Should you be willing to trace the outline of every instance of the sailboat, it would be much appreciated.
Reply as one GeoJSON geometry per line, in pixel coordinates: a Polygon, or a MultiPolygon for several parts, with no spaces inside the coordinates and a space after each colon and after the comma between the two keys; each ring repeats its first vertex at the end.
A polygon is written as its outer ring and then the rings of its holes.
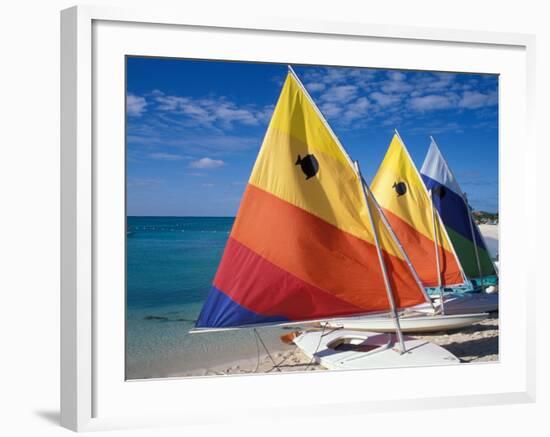
{"type": "Polygon", "coordinates": [[[420,172],[425,185],[433,194],[433,203],[439,214],[466,275],[468,280],[467,286],[459,288],[445,288],[444,303],[447,313],[461,313],[473,311],[498,311],[498,293],[486,293],[486,289],[495,289],[498,279],[497,271],[492,261],[484,239],[474,219],[466,197],[461,189],[455,176],[440,150],[434,138],[430,137],[431,143],[420,172]]]}
{"type": "MultiPolygon", "coordinates": [[[[432,200],[432,193],[428,191],[399,133],[395,131],[385,156],[371,184],[372,193],[382,217],[386,218],[388,227],[400,243],[407,259],[411,264],[423,287],[435,287],[442,296],[444,287],[460,286],[466,283],[466,277],[454,248],[432,200]]],[[[488,317],[487,313],[477,311],[452,313],[446,312],[444,302],[436,310],[430,305],[420,305],[403,312],[400,319],[403,332],[426,332],[461,328],[479,322],[488,317]]],[[[348,329],[361,329],[386,332],[390,329],[390,321],[386,315],[359,317],[329,323],[331,327],[342,327],[348,329]]]]}
{"type": "Polygon", "coordinates": [[[367,186],[363,184],[358,163],[352,161],[294,72],[290,67],[248,183],[212,286],[192,332],[284,325],[309,325],[333,319],[377,312],[389,312],[394,325],[393,332],[387,335],[365,332],[344,331],[331,333],[331,342],[327,343],[324,330],[306,329],[293,342],[311,357],[323,357],[323,364],[330,368],[357,368],[444,364],[458,362],[456,357],[437,345],[404,337],[400,329],[398,310],[430,301],[393,234],[389,230],[367,186]],[[342,363],[342,347],[353,356],[347,365],[342,363]]]}

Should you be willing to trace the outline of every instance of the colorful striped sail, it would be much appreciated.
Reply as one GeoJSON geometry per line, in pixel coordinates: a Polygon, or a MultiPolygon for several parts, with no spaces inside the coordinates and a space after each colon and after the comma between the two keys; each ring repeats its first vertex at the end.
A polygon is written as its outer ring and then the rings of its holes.
{"type": "Polygon", "coordinates": [[[439,213],[464,270],[469,278],[497,275],[485,243],[477,225],[472,217],[469,205],[454,175],[432,137],[429,149],[421,169],[421,175],[426,187],[434,192],[434,203],[439,213]]]}
{"type": "Polygon", "coordinates": [[[371,185],[374,196],[382,208],[393,230],[408,256],[425,287],[450,286],[464,283],[464,278],[461,266],[438,214],[433,211],[430,196],[403,142],[396,131],[385,156],[371,185]],[[439,261],[436,257],[439,252],[439,261]]]}
{"type": "MultiPolygon", "coordinates": [[[[219,328],[281,322],[315,320],[389,310],[390,306],[361,182],[349,158],[299,81],[289,71],[241,203],[239,210],[211,289],[196,324],[196,328],[219,328]]],[[[424,292],[403,257],[402,252],[370,199],[373,218],[397,307],[412,306],[426,301],[424,292]]]]}

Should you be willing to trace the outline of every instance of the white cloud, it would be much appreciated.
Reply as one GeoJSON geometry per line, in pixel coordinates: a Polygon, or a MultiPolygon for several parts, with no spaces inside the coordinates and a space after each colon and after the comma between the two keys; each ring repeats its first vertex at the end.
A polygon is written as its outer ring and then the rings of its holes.
{"type": "Polygon", "coordinates": [[[498,103],[498,98],[496,93],[485,94],[480,92],[474,91],[466,91],[458,103],[458,106],[462,108],[473,109],[481,108],[481,107],[494,105],[498,103]]]}
{"type": "Polygon", "coordinates": [[[127,186],[130,187],[151,188],[156,187],[162,184],[163,184],[164,181],[160,179],[156,179],[152,178],[149,179],[145,178],[133,178],[128,181],[127,186]]]}
{"type": "Polygon", "coordinates": [[[323,91],[326,87],[324,83],[318,82],[312,82],[305,85],[307,90],[310,92],[318,92],[323,91]]]}
{"type": "Polygon", "coordinates": [[[222,96],[215,98],[197,98],[185,96],[179,96],[167,95],[156,89],[152,94],[157,105],[156,108],[159,111],[184,116],[194,123],[195,126],[212,127],[219,125],[230,129],[236,123],[247,125],[255,125],[265,122],[271,114],[273,106],[258,107],[257,105],[238,105],[222,96]]]}
{"type": "Polygon", "coordinates": [[[396,104],[400,102],[400,97],[396,95],[387,94],[376,91],[376,92],[371,93],[370,97],[376,101],[380,106],[388,106],[394,104],[396,104]]]}
{"type": "Polygon", "coordinates": [[[425,86],[427,90],[431,91],[440,90],[451,87],[454,82],[456,78],[456,74],[446,73],[433,73],[432,76],[434,78],[428,77],[425,80],[425,86]]]}
{"type": "Polygon", "coordinates": [[[358,89],[358,87],[354,85],[336,85],[338,86],[333,86],[320,96],[320,109],[326,117],[334,117],[338,116],[345,111],[351,111],[348,118],[348,121],[354,118],[353,112],[361,110],[361,107],[368,103],[368,99],[361,100],[358,105],[352,108],[355,103],[350,103],[355,99],[358,89]]]}
{"type": "Polygon", "coordinates": [[[237,108],[232,104],[222,104],[214,109],[214,113],[218,119],[227,123],[240,122],[247,125],[255,125],[258,121],[256,117],[250,110],[237,108]]]}
{"type": "Polygon", "coordinates": [[[417,134],[428,135],[437,135],[450,132],[457,133],[463,132],[463,129],[461,125],[455,122],[443,123],[439,123],[431,123],[430,124],[418,127],[413,127],[410,131],[417,134]]]}
{"type": "Polygon", "coordinates": [[[403,73],[399,71],[391,71],[389,72],[388,73],[388,78],[392,81],[403,81],[406,79],[406,75],[403,73]]]}
{"type": "Polygon", "coordinates": [[[205,157],[198,160],[191,162],[190,165],[191,168],[202,169],[212,169],[221,167],[225,165],[225,162],[221,160],[212,159],[207,157],[205,157]]]}
{"type": "Polygon", "coordinates": [[[419,111],[426,111],[440,109],[446,109],[452,107],[454,103],[452,98],[448,96],[438,95],[426,95],[428,96],[415,97],[411,99],[409,103],[412,109],[419,111]]]}
{"type": "Polygon", "coordinates": [[[343,104],[353,99],[357,92],[358,88],[353,85],[342,85],[338,86],[333,86],[326,92],[321,96],[321,100],[328,102],[331,102],[343,104]]]}
{"type": "Polygon", "coordinates": [[[329,69],[325,69],[323,76],[323,82],[330,84],[338,83],[346,81],[349,73],[348,69],[341,69],[331,68],[329,69]]]}
{"type": "Polygon", "coordinates": [[[388,117],[382,120],[381,123],[384,126],[390,126],[394,128],[397,128],[402,121],[403,120],[401,116],[397,115],[393,115],[388,117]]]}
{"type": "Polygon", "coordinates": [[[385,93],[406,93],[414,89],[413,85],[410,84],[401,80],[393,80],[384,82],[382,86],[381,85],[381,90],[385,93]]]}
{"type": "Polygon", "coordinates": [[[129,116],[140,116],[145,110],[147,106],[147,102],[145,98],[140,96],[137,96],[133,94],[127,94],[127,112],[129,116]]]}
{"type": "Polygon", "coordinates": [[[323,115],[330,118],[331,117],[335,117],[339,115],[342,111],[342,106],[334,103],[327,103],[321,104],[320,108],[323,115]]]}
{"type": "Polygon", "coordinates": [[[181,155],[168,153],[158,152],[156,153],[151,153],[150,156],[153,159],[157,160],[176,161],[186,159],[186,157],[181,155]]]}
{"type": "MultiPolygon", "coordinates": [[[[482,110],[489,114],[482,119],[494,118],[493,106],[497,103],[497,94],[494,90],[494,82],[475,76],[469,77],[447,73],[422,73],[353,68],[323,68],[305,70],[301,77],[322,112],[335,127],[358,128],[367,123],[392,125],[398,127],[411,122],[417,116],[439,110],[475,110],[475,116],[481,120],[482,110]]],[[[157,90],[145,95],[147,116],[135,122],[128,141],[146,146],[168,147],[183,156],[198,156],[223,157],[225,153],[256,148],[261,144],[261,135],[273,112],[274,106],[245,103],[222,96],[209,95],[202,98],[179,95],[170,95],[157,90]],[[247,137],[237,136],[239,126],[258,126],[257,132],[249,133],[247,137]],[[169,126],[170,134],[164,134],[169,126]],[[235,127],[235,135],[229,131],[235,127]]],[[[215,168],[220,164],[195,161],[191,168],[215,168]]],[[[438,125],[447,130],[459,130],[460,126],[443,126],[442,120],[430,127],[436,132],[438,125]]],[[[180,158],[161,155],[154,156],[155,159],[176,160],[180,158]]],[[[150,154],[150,148],[143,153],[150,154]]]]}
{"type": "Polygon", "coordinates": [[[368,108],[371,107],[371,102],[365,97],[360,97],[353,102],[347,105],[347,109],[344,114],[345,120],[350,121],[361,118],[366,114],[368,108]]]}
{"type": "Polygon", "coordinates": [[[375,70],[360,68],[319,68],[317,69],[309,69],[304,73],[303,78],[307,89],[312,92],[316,92],[326,88],[327,87],[344,84],[345,85],[352,84],[362,88],[368,87],[368,83],[376,76],[377,71],[375,70]]]}

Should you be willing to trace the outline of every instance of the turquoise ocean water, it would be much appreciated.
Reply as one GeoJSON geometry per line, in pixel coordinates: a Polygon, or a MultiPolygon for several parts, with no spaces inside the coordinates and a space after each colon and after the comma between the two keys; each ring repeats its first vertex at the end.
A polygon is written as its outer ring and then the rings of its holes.
{"type": "MultiPolygon", "coordinates": [[[[145,310],[155,311],[162,310],[170,310],[202,303],[206,298],[234,220],[233,218],[217,217],[127,217],[127,307],[129,312],[145,310]]],[[[190,313],[190,317],[197,316],[190,313]]]]}
{"type": "MultiPolygon", "coordinates": [[[[212,283],[234,220],[228,217],[127,217],[126,357],[126,375],[127,379],[205,375],[218,364],[238,362],[247,357],[252,361],[257,355],[257,345],[252,331],[247,329],[220,333],[200,334],[188,334],[198,315],[212,283]]],[[[281,330],[263,330],[264,341],[274,348],[284,348],[278,338],[281,330]]]]}

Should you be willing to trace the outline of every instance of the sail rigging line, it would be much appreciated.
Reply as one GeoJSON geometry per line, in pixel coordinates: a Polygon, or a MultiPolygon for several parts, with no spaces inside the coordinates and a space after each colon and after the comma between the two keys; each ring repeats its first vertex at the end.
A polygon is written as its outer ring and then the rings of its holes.
{"type": "Polygon", "coordinates": [[[273,358],[267,347],[263,341],[261,337],[257,331],[255,327],[253,330],[255,335],[262,345],[272,363],[273,363],[275,369],[276,368],[280,373],[281,371],[281,370],[273,358]]]}
{"type": "MultiPolygon", "coordinates": [[[[290,355],[281,360],[277,365],[278,369],[279,368],[283,365],[283,363],[289,359],[290,355]]],[[[266,373],[270,373],[274,368],[275,370],[275,366],[273,366],[273,367],[265,372],[266,373]]],[[[294,353],[298,348],[295,344],[293,351],[291,352],[294,353]]]]}
{"type": "Polygon", "coordinates": [[[438,235],[437,230],[437,223],[436,209],[434,203],[433,192],[430,188],[429,193],[431,203],[433,228],[434,244],[436,259],[436,264],[438,280],[438,285],[440,297],[440,306],[441,314],[445,316],[444,295],[442,283],[442,278],[440,262],[439,243],[438,235]]]}
{"type": "MultiPolygon", "coordinates": [[[[368,192],[364,184],[361,183],[364,199],[367,209],[375,243],[380,265],[382,272],[387,295],[391,310],[392,317],[394,322],[401,349],[401,354],[406,353],[406,347],[400,325],[398,311],[397,311],[392,288],[389,279],[384,258],[380,245],[378,233],[372,215],[371,207],[369,201],[369,193],[372,198],[372,193],[368,192]]],[[[360,181],[361,182],[363,178],[361,172],[358,161],[355,161],[355,168],[360,181]]]]}
{"type": "Polygon", "coordinates": [[[260,349],[260,345],[257,337],[254,332],[253,334],[256,345],[257,353],[257,362],[256,367],[253,373],[257,373],[259,369],[260,365],[261,356],[260,349]]]}
{"type": "Polygon", "coordinates": [[[322,329],[320,337],[319,335],[319,339],[318,343],[309,363],[307,364],[305,369],[303,371],[307,371],[311,365],[312,365],[315,360],[315,355],[318,351],[323,337],[328,324],[327,322],[323,323],[322,324],[322,329]]]}

